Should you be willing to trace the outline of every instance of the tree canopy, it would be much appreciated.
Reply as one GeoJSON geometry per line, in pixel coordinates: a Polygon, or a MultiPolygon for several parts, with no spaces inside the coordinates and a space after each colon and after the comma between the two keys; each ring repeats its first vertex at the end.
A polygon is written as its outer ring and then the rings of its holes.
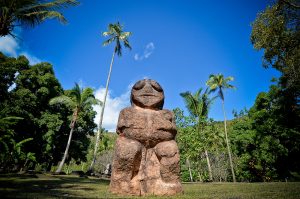
{"type": "MultiPolygon", "coordinates": [[[[34,65],[30,65],[26,57],[22,56],[15,58],[7,57],[0,52],[0,60],[1,76],[0,81],[1,89],[0,108],[1,106],[0,118],[15,117],[23,119],[15,121],[13,125],[7,125],[3,126],[3,132],[11,135],[9,139],[13,139],[16,144],[30,138],[30,141],[22,143],[22,149],[20,149],[25,155],[29,153],[36,155],[35,161],[26,161],[28,167],[38,164],[42,166],[45,170],[50,169],[53,164],[57,164],[60,160],[68,138],[70,128],[69,127],[72,116],[73,108],[65,105],[53,106],[49,105],[49,99],[63,95],[70,96],[71,91],[64,91],[55,75],[51,64],[45,62],[34,65]]],[[[77,161],[85,161],[87,149],[89,146],[90,139],[86,136],[93,135],[96,126],[93,120],[96,114],[91,105],[84,107],[85,112],[81,112],[75,130],[72,146],[69,153],[72,158],[77,161]]],[[[16,167],[12,165],[6,164],[6,170],[19,169],[25,165],[21,162],[15,162],[16,167]]],[[[92,91],[88,88],[90,94],[92,91]]]]}
{"type": "Polygon", "coordinates": [[[259,13],[256,19],[252,24],[251,42],[256,50],[263,50],[263,67],[272,67],[281,72],[280,82],[284,88],[286,88],[295,95],[296,98],[299,98],[300,92],[300,22],[300,5],[298,1],[290,0],[279,0],[272,5],[267,7],[263,12],[259,13]]]}

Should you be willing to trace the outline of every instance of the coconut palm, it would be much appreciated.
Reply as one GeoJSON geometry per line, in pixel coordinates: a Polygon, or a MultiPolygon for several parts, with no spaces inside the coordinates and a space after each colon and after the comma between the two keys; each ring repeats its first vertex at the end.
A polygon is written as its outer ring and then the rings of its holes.
{"type": "Polygon", "coordinates": [[[234,80],[234,78],[230,76],[226,78],[221,74],[213,75],[214,74],[210,75],[208,80],[206,83],[207,87],[208,85],[210,89],[210,92],[214,92],[217,91],[218,93],[218,95],[217,96],[221,98],[222,104],[222,108],[224,116],[224,127],[225,137],[227,148],[229,159],[231,169],[233,180],[233,182],[236,182],[235,174],[233,166],[232,157],[231,152],[230,145],[227,132],[226,115],[224,103],[224,94],[223,90],[226,89],[232,89],[236,88],[232,85],[227,82],[229,82],[234,80]]]}
{"type": "Polygon", "coordinates": [[[11,33],[15,27],[20,25],[29,26],[33,27],[41,23],[47,19],[55,18],[59,20],[60,22],[65,23],[67,22],[64,16],[58,10],[62,8],[66,8],[70,6],[74,6],[80,4],[75,0],[58,0],[47,2],[40,0],[0,0],[0,37],[8,35],[15,36],[11,33]]]}
{"type": "MultiPolygon", "coordinates": [[[[191,115],[196,118],[196,131],[201,134],[203,133],[203,130],[205,126],[206,121],[208,117],[209,106],[210,106],[214,99],[214,98],[210,99],[208,93],[208,89],[205,90],[203,94],[201,94],[202,90],[202,88],[201,88],[194,94],[193,94],[189,92],[180,93],[180,94],[184,99],[187,108],[191,115]]],[[[210,163],[210,161],[206,147],[204,147],[204,150],[207,162],[208,169],[209,175],[209,180],[212,181],[212,171],[210,163]]]]}
{"type": "Polygon", "coordinates": [[[72,137],[73,132],[75,127],[75,124],[78,118],[80,112],[85,110],[86,107],[97,104],[102,104],[94,97],[93,93],[93,89],[89,88],[81,89],[77,83],[75,83],[75,87],[71,90],[70,95],[71,97],[64,95],[57,97],[51,99],[49,103],[52,105],[52,104],[56,104],[60,103],[65,104],[73,109],[73,113],[72,118],[70,125],[70,131],[68,140],[66,148],[62,159],[56,171],[56,173],[60,173],[67,157],[72,137]]]}
{"type": "Polygon", "coordinates": [[[100,135],[102,127],[103,117],[105,106],[110,80],[115,53],[119,56],[122,56],[122,42],[125,48],[129,48],[131,51],[131,47],[128,40],[129,36],[133,33],[129,32],[125,32],[123,31],[123,27],[118,21],[117,23],[108,25],[108,32],[103,32],[102,36],[109,37],[109,39],[103,42],[103,46],[106,46],[114,42],[115,44],[114,50],[113,52],[111,61],[108,75],[106,85],[105,93],[103,101],[103,105],[101,109],[99,122],[97,135],[96,140],[93,157],[89,170],[91,172],[93,169],[95,162],[99,143],[100,135]]]}

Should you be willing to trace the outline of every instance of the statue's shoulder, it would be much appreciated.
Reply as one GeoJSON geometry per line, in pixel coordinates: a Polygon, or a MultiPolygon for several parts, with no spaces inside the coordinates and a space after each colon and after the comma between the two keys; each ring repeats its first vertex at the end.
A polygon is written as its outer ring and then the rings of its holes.
{"type": "Polygon", "coordinates": [[[173,111],[166,109],[161,109],[163,110],[159,110],[164,114],[169,114],[174,115],[173,111]]]}
{"type": "Polygon", "coordinates": [[[174,111],[166,110],[168,109],[164,109],[160,111],[164,116],[165,118],[169,120],[173,120],[175,116],[173,112],[174,111]]]}
{"type": "Polygon", "coordinates": [[[120,111],[120,115],[127,114],[131,114],[136,111],[133,107],[127,107],[125,108],[120,111]]]}

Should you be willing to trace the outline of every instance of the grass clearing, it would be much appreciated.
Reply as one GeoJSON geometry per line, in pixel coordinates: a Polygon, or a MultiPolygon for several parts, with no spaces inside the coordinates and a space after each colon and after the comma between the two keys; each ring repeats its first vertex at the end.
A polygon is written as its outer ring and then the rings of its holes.
{"type": "MultiPolygon", "coordinates": [[[[141,198],[139,197],[127,197],[114,195],[108,192],[109,181],[95,178],[83,178],[75,176],[55,176],[42,174],[32,175],[21,175],[14,174],[10,175],[0,175],[0,194],[1,198],[81,198],[141,198]]],[[[147,199],[174,198],[182,198],[186,199],[203,198],[237,199],[259,199],[263,198],[282,199],[293,199],[300,198],[300,182],[273,182],[271,183],[207,183],[195,184],[185,183],[183,184],[184,194],[171,197],[163,196],[165,197],[152,196],[142,197],[147,199]]]]}

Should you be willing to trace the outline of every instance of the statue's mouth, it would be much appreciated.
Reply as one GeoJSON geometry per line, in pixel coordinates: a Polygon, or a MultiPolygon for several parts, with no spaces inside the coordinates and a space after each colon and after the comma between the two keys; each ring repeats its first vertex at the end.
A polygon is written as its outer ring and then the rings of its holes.
{"type": "Polygon", "coordinates": [[[150,95],[152,97],[156,97],[156,95],[150,94],[143,94],[139,96],[149,97],[150,95]]]}

